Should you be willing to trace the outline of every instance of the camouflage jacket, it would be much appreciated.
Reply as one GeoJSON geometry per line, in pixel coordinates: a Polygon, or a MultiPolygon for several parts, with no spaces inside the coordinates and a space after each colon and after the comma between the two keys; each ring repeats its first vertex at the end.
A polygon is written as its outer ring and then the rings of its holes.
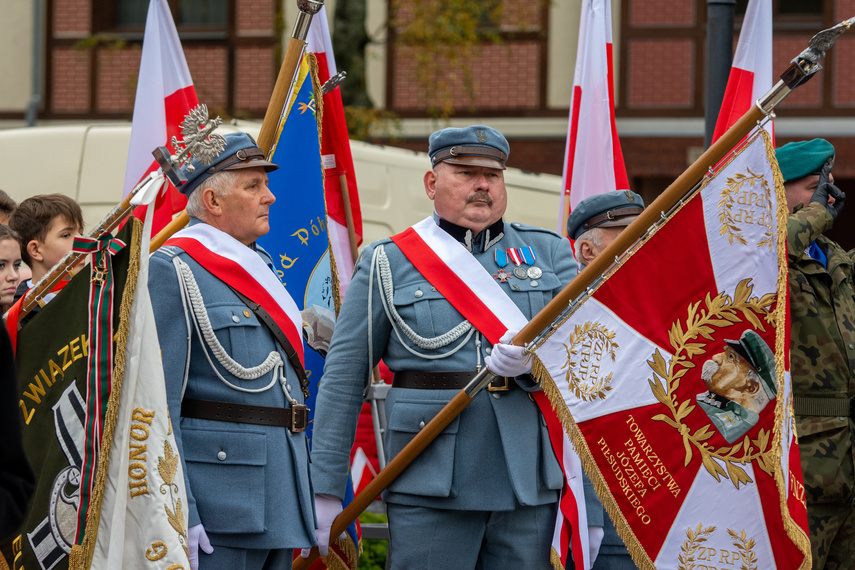
{"type": "MultiPolygon", "coordinates": [[[[855,397],[855,289],[853,267],[853,252],[846,253],[839,245],[821,235],[832,226],[832,217],[820,204],[810,204],[788,217],[787,228],[791,322],[791,374],[797,411],[807,398],[823,398],[845,400],[855,397]],[[827,269],[804,252],[815,239],[827,256],[827,269]]],[[[826,503],[852,500],[855,489],[855,468],[853,464],[852,437],[855,433],[853,419],[842,413],[838,416],[822,415],[797,415],[797,428],[808,503],[826,503]]]]}

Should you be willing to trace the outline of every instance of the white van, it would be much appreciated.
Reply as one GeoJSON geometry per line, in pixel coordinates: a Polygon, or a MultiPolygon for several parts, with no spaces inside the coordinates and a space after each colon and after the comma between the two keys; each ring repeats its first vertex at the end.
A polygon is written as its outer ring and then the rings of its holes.
{"type": "MultiPolygon", "coordinates": [[[[82,206],[87,229],[96,225],[121,199],[131,129],[130,124],[96,123],[0,130],[0,188],[18,202],[32,195],[58,192],[71,196],[82,206]]],[[[363,217],[364,244],[399,232],[432,213],[432,202],[426,197],[422,180],[430,165],[428,154],[351,140],[351,145],[363,217]]],[[[506,219],[555,230],[557,226],[561,180],[558,176],[525,172],[510,167],[505,174],[509,197],[506,219]]],[[[256,137],[261,124],[255,122],[239,121],[219,127],[220,132],[245,131],[256,137]]]]}

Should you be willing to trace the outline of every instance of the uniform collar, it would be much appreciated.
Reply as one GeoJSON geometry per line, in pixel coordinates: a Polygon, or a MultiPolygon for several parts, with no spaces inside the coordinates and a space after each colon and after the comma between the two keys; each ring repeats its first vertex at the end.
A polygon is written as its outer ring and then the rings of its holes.
{"type": "Polygon", "coordinates": [[[504,235],[504,220],[501,218],[474,236],[471,229],[450,222],[434,214],[434,216],[440,228],[442,229],[471,252],[478,249],[482,251],[486,251],[501,240],[504,235]]]}

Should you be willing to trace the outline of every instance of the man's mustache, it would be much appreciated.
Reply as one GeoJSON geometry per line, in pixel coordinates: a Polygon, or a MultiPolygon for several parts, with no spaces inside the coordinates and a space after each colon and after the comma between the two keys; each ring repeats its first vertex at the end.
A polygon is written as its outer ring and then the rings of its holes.
{"type": "Polygon", "coordinates": [[[478,201],[484,202],[491,206],[493,205],[493,200],[489,193],[481,191],[483,192],[477,192],[467,198],[466,202],[467,204],[478,201]]]}

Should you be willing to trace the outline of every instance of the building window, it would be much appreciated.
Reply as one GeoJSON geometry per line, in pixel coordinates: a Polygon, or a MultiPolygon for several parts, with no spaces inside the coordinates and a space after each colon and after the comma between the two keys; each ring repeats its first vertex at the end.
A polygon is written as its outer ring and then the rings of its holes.
{"type": "MultiPolygon", "coordinates": [[[[175,24],[178,29],[184,31],[225,30],[227,26],[228,8],[228,0],[170,0],[169,3],[175,24]]],[[[138,31],[144,28],[150,0],[114,0],[110,2],[96,3],[94,8],[96,26],[100,31],[121,33],[138,31]]]]}

